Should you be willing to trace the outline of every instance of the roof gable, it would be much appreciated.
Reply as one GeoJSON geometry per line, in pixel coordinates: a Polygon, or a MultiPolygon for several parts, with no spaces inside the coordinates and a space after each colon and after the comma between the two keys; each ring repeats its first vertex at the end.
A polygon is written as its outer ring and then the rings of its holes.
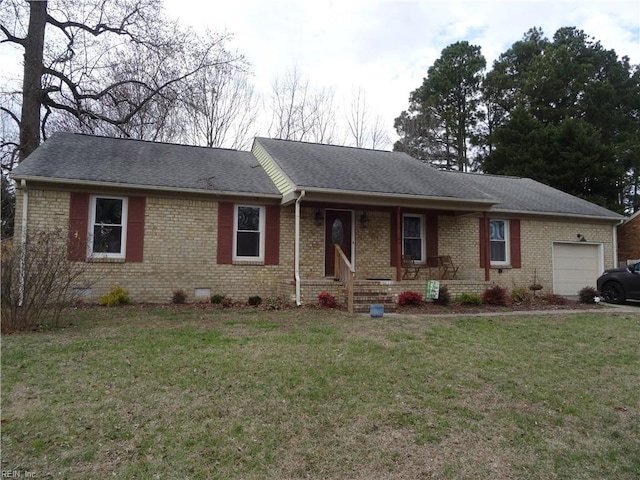
{"type": "Polygon", "coordinates": [[[445,177],[442,172],[404,153],[283,140],[260,138],[256,138],[256,142],[260,144],[278,166],[294,184],[291,188],[301,190],[308,188],[326,189],[334,191],[378,193],[400,196],[412,196],[444,198],[483,201],[491,202],[492,198],[476,188],[464,185],[455,178],[445,177]]]}

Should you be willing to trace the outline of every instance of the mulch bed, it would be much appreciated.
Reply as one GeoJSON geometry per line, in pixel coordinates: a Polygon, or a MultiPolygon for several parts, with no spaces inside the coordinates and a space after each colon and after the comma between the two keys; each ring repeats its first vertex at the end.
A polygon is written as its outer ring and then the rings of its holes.
{"type": "Polygon", "coordinates": [[[453,303],[447,306],[438,305],[428,301],[420,305],[398,306],[397,313],[416,314],[455,314],[496,313],[540,310],[551,311],[576,310],[588,310],[598,308],[602,308],[597,305],[581,303],[573,300],[565,299],[555,302],[551,302],[541,299],[537,299],[528,303],[512,303],[506,306],[486,305],[466,305],[457,303],[453,303]]]}
{"type": "MultiPolygon", "coordinates": [[[[466,314],[520,311],[548,310],[552,311],[592,309],[603,308],[593,304],[586,304],[560,297],[551,300],[538,298],[528,303],[512,303],[506,306],[484,305],[466,305],[454,302],[448,305],[439,305],[427,300],[419,305],[412,305],[398,306],[395,313],[416,314],[466,314]]],[[[304,309],[313,310],[326,310],[327,308],[314,303],[309,303],[297,308],[293,303],[284,302],[270,305],[265,302],[257,306],[252,306],[245,302],[235,302],[224,304],[215,304],[204,301],[202,302],[190,302],[183,304],[162,304],[141,302],[119,307],[139,309],[165,308],[175,310],[240,310],[253,309],[263,311],[304,309]]],[[[77,304],[74,308],[97,308],[96,304],[77,304]]],[[[346,307],[339,305],[333,309],[340,311],[346,311],[346,307]]]]}

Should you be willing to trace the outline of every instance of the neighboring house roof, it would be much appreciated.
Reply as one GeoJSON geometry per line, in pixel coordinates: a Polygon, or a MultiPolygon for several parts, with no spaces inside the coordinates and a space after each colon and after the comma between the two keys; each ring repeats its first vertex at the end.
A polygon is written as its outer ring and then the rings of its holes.
{"type": "Polygon", "coordinates": [[[492,207],[490,211],[505,212],[557,214],[562,215],[596,217],[622,220],[622,216],[605,208],[541,183],[529,178],[483,174],[454,172],[442,172],[448,177],[453,178],[465,183],[470,187],[481,190],[498,202],[492,207]]]}
{"type": "Polygon", "coordinates": [[[443,172],[432,167],[404,153],[274,139],[256,138],[255,141],[260,144],[293,184],[292,188],[297,190],[310,189],[319,189],[386,194],[484,201],[488,203],[494,203],[492,198],[477,188],[470,187],[456,178],[445,176],[443,172]]]}
{"type": "Polygon", "coordinates": [[[232,150],[182,145],[69,133],[55,133],[13,170],[12,177],[16,179],[34,179],[48,181],[61,181],[66,183],[119,185],[140,188],[193,191],[205,191],[213,193],[243,193],[267,195],[276,198],[280,196],[277,189],[251,153],[232,150]]]}
{"type": "Polygon", "coordinates": [[[640,210],[639,210],[627,218],[626,216],[624,222],[625,225],[632,221],[634,221],[637,217],[640,221],[640,210]]]}

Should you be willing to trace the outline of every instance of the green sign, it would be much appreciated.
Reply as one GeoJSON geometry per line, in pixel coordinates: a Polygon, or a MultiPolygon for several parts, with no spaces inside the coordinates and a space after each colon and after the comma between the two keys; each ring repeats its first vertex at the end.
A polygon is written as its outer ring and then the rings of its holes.
{"type": "Polygon", "coordinates": [[[429,299],[438,299],[439,295],[439,284],[440,282],[436,280],[430,280],[427,282],[426,293],[426,298],[429,299]]]}

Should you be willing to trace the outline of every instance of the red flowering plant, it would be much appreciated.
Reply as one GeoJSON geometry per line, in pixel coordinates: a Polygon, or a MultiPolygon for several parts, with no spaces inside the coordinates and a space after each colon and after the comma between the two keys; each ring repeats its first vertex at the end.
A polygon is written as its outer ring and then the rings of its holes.
{"type": "Polygon", "coordinates": [[[325,291],[324,291],[319,294],[318,295],[318,301],[320,306],[326,308],[334,308],[337,306],[336,297],[332,295],[325,291]]]}
{"type": "Polygon", "coordinates": [[[400,306],[417,305],[421,305],[423,302],[423,297],[420,293],[416,292],[409,291],[405,291],[400,293],[398,299],[398,303],[400,306]]]}

